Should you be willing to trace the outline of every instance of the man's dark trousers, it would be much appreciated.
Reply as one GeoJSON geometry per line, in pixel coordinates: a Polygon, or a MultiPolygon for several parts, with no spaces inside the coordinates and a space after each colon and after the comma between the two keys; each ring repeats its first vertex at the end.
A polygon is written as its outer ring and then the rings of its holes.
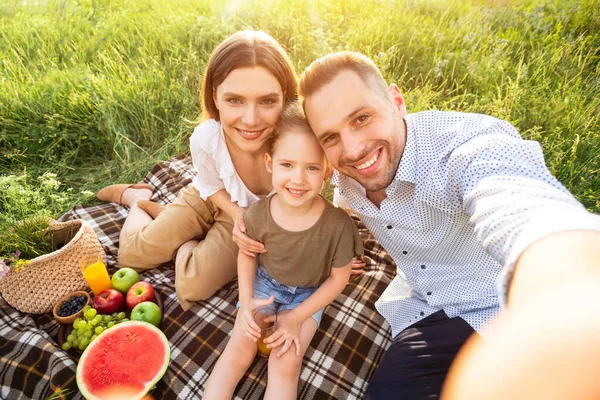
{"type": "Polygon", "coordinates": [[[435,399],[439,398],[443,383],[452,362],[458,352],[467,339],[475,331],[462,318],[448,318],[444,311],[438,311],[402,331],[394,340],[372,378],[367,389],[366,400],[402,400],[435,399]]]}

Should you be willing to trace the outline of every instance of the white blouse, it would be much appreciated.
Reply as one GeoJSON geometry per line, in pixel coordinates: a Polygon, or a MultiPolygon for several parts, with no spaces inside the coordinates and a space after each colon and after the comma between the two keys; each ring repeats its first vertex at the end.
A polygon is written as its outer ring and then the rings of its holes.
{"type": "Polygon", "coordinates": [[[193,164],[197,174],[192,182],[200,193],[201,198],[205,200],[220,190],[225,189],[231,197],[231,201],[237,203],[239,207],[246,208],[261,198],[249,191],[235,169],[228,150],[221,124],[213,119],[209,119],[196,127],[190,139],[190,148],[193,164]]]}

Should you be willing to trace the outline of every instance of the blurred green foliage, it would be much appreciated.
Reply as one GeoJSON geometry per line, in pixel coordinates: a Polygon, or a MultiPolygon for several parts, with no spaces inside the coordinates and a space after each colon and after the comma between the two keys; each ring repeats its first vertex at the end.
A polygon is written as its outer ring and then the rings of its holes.
{"type": "Polygon", "coordinates": [[[600,212],[600,1],[570,0],[480,0],[328,1],[308,0],[226,1],[188,0],[138,1],[102,0],[45,1],[5,1],[0,4],[0,168],[5,174],[27,170],[35,176],[54,171],[67,187],[94,190],[113,182],[141,179],[155,161],[186,151],[194,122],[200,114],[199,87],[204,66],[213,48],[226,36],[242,28],[266,29],[287,48],[299,73],[313,60],[331,51],[349,49],[362,52],[373,58],[389,82],[399,83],[410,112],[432,109],[485,113],[508,120],[527,138],[541,142],[550,171],[592,211],[600,212]]]}

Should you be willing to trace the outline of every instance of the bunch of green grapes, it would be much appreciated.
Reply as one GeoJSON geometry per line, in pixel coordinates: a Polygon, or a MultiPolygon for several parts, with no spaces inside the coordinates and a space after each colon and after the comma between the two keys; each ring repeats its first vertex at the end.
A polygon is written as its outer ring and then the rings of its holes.
{"type": "Polygon", "coordinates": [[[127,320],[125,312],[114,313],[110,315],[106,314],[98,314],[96,309],[92,308],[89,304],[83,308],[83,318],[78,318],[73,321],[73,329],[66,339],[61,348],[66,351],[72,348],[76,349],[83,350],[100,334],[105,330],[111,328],[116,324],[127,320]]]}

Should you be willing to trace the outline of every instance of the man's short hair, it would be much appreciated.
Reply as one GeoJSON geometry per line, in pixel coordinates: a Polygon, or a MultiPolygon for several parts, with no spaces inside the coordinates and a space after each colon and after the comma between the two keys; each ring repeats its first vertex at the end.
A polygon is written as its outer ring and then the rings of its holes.
{"type": "Polygon", "coordinates": [[[301,96],[305,99],[310,96],[329,83],[341,72],[348,70],[355,72],[374,92],[386,95],[388,87],[379,69],[371,59],[361,53],[348,51],[331,53],[316,60],[309,65],[300,77],[299,90],[301,96]]]}

